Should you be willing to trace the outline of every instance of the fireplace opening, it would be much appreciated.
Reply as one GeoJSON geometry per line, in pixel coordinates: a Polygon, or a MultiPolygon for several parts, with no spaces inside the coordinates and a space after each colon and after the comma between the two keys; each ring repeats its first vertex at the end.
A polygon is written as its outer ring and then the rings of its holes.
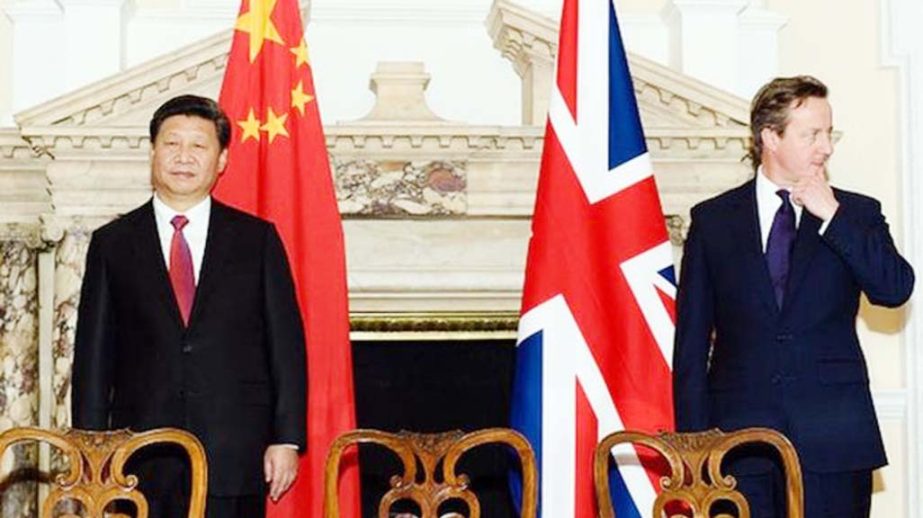
{"type": "MultiPolygon", "coordinates": [[[[372,340],[353,340],[353,353],[358,427],[396,432],[402,430],[429,433],[458,429],[468,431],[491,427],[508,427],[516,339],[436,339],[416,340],[410,335],[406,339],[372,340]]],[[[482,516],[501,518],[516,516],[508,487],[508,471],[517,465],[507,450],[499,446],[486,446],[468,452],[459,465],[458,472],[468,474],[482,507],[482,516]]],[[[401,473],[399,461],[380,447],[362,446],[360,452],[363,517],[377,517],[377,503],[389,488],[389,477],[401,473]]],[[[410,506],[394,511],[413,513],[414,508],[410,506]]]]}

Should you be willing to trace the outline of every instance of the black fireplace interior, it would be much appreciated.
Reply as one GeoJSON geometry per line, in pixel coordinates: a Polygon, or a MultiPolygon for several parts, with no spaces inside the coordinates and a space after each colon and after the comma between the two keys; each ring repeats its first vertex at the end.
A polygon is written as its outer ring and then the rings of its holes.
{"type": "MultiPolygon", "coordinates": [[[[442,432],[456,429],[470,431],[483,428],[508,426],[515,340],[466,340],[462,341],[353,341],[353,353],[358,427],[389,431],[442,432]]],[[[508,470],[519,467],[505,447],[485,446],[472,451],[462,458],[458,471],[471,477],[473,489],[480,499],[482,516],[494,518],[515,517],[508,487],[508,470]]],[[[377,517],[377,502],[388,489],[390,476],[402,473],[398,460],[381,448],[362,446],[360,453],[363,517],[377,517]]],[[[413,506],[395,510],[413,513],[413,506]]]]}

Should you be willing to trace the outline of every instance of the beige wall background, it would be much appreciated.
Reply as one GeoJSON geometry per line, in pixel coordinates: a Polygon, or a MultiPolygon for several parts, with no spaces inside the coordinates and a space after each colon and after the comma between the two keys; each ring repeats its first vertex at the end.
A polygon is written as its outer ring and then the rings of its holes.
{"type": "MultiPolygon", "coordinates": [[[[882,5],[879,1],[841,2],[833,0],[768,0],[767,6],[789,17],[788,23],[780,32],[779,75],[811,74],[823,80],[831,89],[830,98],[834,111],[834,125],[842,134],[830,163],[830,180],[835,186],[868,194],[880,200],[899,248],[903,249],[902,174],[900,156],[898,71],[882,64],[882,5]]],[[[868,362],[873,389],[878,393],[907,389],[904,332],[909,312],[906,308],[896,310],[874,307],[864,304],[859,323],[860,336],[868,362]]],[[[873,517],[913,516],[906,506],[907,488],[920,482],[905,479],[908,451],[904,420],[885,417],[879,408],[890,465],[876,473],[873,503],[873,517]]]]}

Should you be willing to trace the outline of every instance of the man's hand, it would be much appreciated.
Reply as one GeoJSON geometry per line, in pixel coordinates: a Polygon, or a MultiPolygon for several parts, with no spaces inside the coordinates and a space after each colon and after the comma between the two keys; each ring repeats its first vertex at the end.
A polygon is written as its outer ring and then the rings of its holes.
{"type": "Polygon", "coordinates": [[[815,175],[799,179],[792,188],[791,195],[792,202],[802,206],[823,221],[830,221],[838,208],[839,204],[835,198],[833,191],[822,172],[815,175]]]}
{"type": "Polygon", "coordinates": [[[269,495],[274,502],[279,500],[283,494],[287,491],[295,479],[298,470],[299,460],[297,451],[295,449],[285,445],[271,445],[266,450],[264,457],[264,465],[265,481],[270,484],[269,495]]]}

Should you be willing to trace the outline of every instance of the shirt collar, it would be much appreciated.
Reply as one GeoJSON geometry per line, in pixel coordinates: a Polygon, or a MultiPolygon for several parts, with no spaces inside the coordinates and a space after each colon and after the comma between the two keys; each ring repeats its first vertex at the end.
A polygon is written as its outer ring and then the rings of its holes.
{"type": "Polygon", "coordinates": [[[170,207],[160,199],[159,195],[156,192],[153,197],[153,206],[156,220],[169,225],[174,216],[182,214],[188,218],[190,222],[195,222],[200,223],[206,221],[210,214],[211,202],[211,196],[207,196],[201,201],[184,212],[180,212],[170,207]]]}
{"type": "MultiPolygon", "coordinates": [[[[767,177],[761,164],[758,168],[756,175],[756,194],[757,202],[759,207],[771,208],[771,212],[773,215],[782,203],[781,199],[776,193],[780,190],[784,189],[790,192],[790,189],[778,186],[767,177]]],[[[792,203],[797,222],[799,221],[803,207],[800,205],[792,203]]]]}

